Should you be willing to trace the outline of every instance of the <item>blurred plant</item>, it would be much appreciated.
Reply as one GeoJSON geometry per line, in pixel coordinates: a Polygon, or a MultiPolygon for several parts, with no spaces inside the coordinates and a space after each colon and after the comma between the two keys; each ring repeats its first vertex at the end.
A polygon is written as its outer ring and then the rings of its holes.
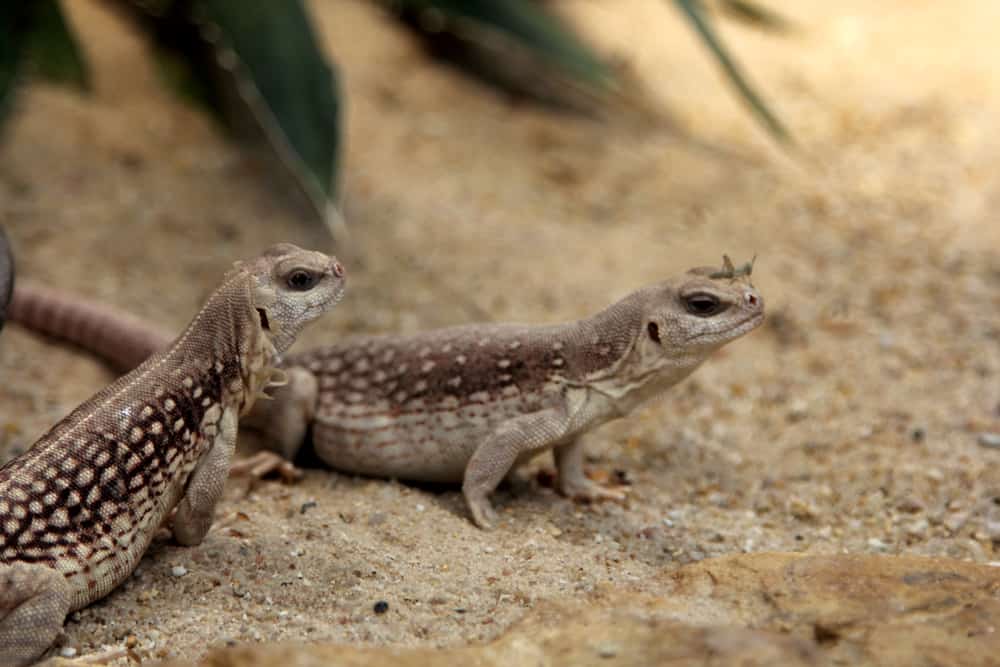
{"type": "MultiPolygon", "coordinates": [[[[177,92],[206,106],[247,145],[267,147],[277,176],[291,183],[320,218],[328,223],[336,220],[337,181],[340,144],[340,92],[335,71],[323,55],[302,0],[250,3],[240,0],[106,0],[112,6],[125,12],[151,39],[163,77],[177,92]]],[[[430,51],[501,87],[547,102],[592,113],[609,113],[640,98],[619,70],[601,57],[539,0],[376,0],[422,38],[430,51]]],[[[88,69],[58,0],[33,0],[29,2],[5,2],[0,9],[0,121],[10,106],[17,77],[23,71],[88,90],[88,69]]],[[[774,138],[788,143],[788,132],[751,87],[715,33],[706,0],[672,0],[705,43],[752,112],[774,138]]],[[[782,18],[748,0],[714,0],[720,12],[761,28],[780,32],[789,26],[782,18]]]]}
{"type": "MultiPolygon", "coordinates": [[[[194,100],[212,110],[245,145],[270,151],[274,173],[302,195],[318,217],[328,223],[336,219],[337,171],[340,143],[339,87],[335,73],[323,55],[301,0],[278,2],[244,2],[240,0],[109,0],[109,4],[124,13],[150,36],[164,79],[185,98],[194,100]]],[[[33,0],[29,2],[5,3],[0,15],[5,27],[0,48],[0,104],[9,109],[16,75],[25,66],[44,79],[75,83],[85,89],[88,79],[86,67],[57,0],[33,0]]]]}
{"type": "MultiPolygon", "coordinates": [[[[634,104],[640,95],[622,75],[620,71],[598,56],[538,0],[379,0],[407,26],[421,36],[432,54],[452,62],[490,82],[531,97],[588,112],[603,112],[614,106],[634,104]]],[[[673,0],[674,4],[706,45],[741,98],[772,137],[787,145],[792,137],[748,81],[717,35],[712,22],[712,9],[756,28],[776,33],[790,32],[791,24],[775,12],[750,0],[715,0],[710,7],[704,0],[673,0]]]]}
{"type": "MultiPolygon", "coordinates": [[[[756,92],[723,45],[716,33],[703,2],[699,0],[674,0],[675,5],[679,8],[714,56],[727,77],[758,120],[777,139],[787,144],[792,138],[782,124],[756,92]]],[[[786,31],[790,24],[773,12],[746,0],[724,0],[719,4],[722,8],[745,22],[760,27],[776,31],[786,31]]]]}
{"type": "Polygon", "coordinates": [[[7,307],[12,295],[15,275],[14,262],[8,241],[3,228],[0,228],[0,329],[2,329],[4,324],[7,307]]]}

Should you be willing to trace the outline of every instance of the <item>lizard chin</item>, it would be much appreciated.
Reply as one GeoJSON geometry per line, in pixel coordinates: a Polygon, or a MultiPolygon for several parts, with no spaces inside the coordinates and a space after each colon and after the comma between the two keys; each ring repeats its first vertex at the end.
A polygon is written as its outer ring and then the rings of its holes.
{"type": "Polygon", "coordinates": [[[740,337],[761,325],[764,319],[764,312],[757,312],[742,320],[737,321],[730,326],[724,329],[704,331],[689,337],[686,342],[700,341],[710,340],[710,344],[715,345],[721,345],[740,337]]]}

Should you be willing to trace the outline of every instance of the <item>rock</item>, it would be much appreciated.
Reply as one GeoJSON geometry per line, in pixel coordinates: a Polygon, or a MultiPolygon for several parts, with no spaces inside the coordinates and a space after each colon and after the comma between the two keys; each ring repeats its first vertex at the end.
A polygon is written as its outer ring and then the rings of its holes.
{"type": "Polygon", "coordinates": [[[993,631],[1000,620],[1000,569],[949,559],[872,555],[811,556],[781,553],[757,553],[710,559],[663,573],[669,593],[656,597],[640,593],[605,591],[590,602],[554,602],[538,604],[523,620],[490,644],[446,649],[389,647],[370,648],[347,645],[270,645],[215,650],[200,664],[206,667],[283,667],[356,666],[387,663],[401,666],[478,664],[483,667],[535,664],[551,667],[654,664],[731,666],[776,665],[879,665],[889,667],[920,664],[992,664],[1000,651],[1000,633],[993,631]]]}
{"type": "Polygon", "coordinates": [[[788,503],[788,512],[795,518],[802,521],[812,521],[816,519],[819,513],[817,508],[813,505],[797,497],[792,497],[788,503]]]}
{"type": "Polygon", "coordinates": [[[1000,449],[1000,433],[988,432],[984,432],[979,435],[977,441],[980,446],[992,449],[1000,449]]]}

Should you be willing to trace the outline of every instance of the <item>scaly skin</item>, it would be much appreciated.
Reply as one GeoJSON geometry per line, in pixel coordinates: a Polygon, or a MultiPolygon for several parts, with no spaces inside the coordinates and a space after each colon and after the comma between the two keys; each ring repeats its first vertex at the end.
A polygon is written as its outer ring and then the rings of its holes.
{"type": "Polygon", "coordinates": [[[283,244],[246,263],[239,262],[176,341],[88,400],[39,439],[30,450],[0,468],[0,665],[28,665],[39,657],[58,635],[66,615],[108,594],[134,570],[158,528],[175,508],[171,529],[179,544],[200,544],[211,524],[215,506],[221,495],[235,445],[238,420],[261,393],[284,375],[273,367],[277,356],[290,346],[303,326],[334,306],[343,292],[343,269],[332,257],[283,244]]]}
{"type": "MultiPolygon", "coordinates": [[[[664,282],[638,290],[594,316],[576,322],[549,326],[477,324],[406,335],[357,337],[289,357],[282,363],[290,383],[275,393],[275,400],[259,404],[244,423],[267,433],[284,457],[294,457],[311,425],[316,454],[333,468],[350,472],[404,479],[461,483],[472,518],[480,527],[491,527],[497,518],[487,498],[513,466],[547,449],[554,449],[561,491],[573,497],[620,499],[622,493],[598,486],[584,476],[581,435],[599,425],[626,415],[641,403],[660,394],[689,375],[717,349],[756,328],[763,320],[763,298],[749,283],[750,265],[739,270],[699,268],[664,282]]],[[[139,342],[155,349],[155,331],[147,326],[139,342]]],[[[52,310],[72,311],[69,300],[48,301],[52,310]]],[[[64,338],[67,329],[46,329],[64,338]]]]}

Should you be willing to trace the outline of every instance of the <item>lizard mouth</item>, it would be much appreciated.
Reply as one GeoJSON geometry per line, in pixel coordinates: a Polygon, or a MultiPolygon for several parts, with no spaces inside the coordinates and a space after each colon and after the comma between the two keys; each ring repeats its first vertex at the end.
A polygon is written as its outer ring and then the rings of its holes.
{"type": "Polygon", "coordinates": [[[343,285],[335,291],[326,299],[321,303],[316,305],[311,309],[317,316],[322,313],[336,306],[342,299],[346,291],[343,285]]]}
{"type": "Polygon", "coordinates": [[[687,339],[689,341],[696,340],[703,337],[710,336],[729,335],[734,337],[742,335],[754,329],[762,323],[764,319],[764,312],[757,312],[750,316],[737,322],[728,328],[720,330],[703,332],[695,335],[687,339]]]}

